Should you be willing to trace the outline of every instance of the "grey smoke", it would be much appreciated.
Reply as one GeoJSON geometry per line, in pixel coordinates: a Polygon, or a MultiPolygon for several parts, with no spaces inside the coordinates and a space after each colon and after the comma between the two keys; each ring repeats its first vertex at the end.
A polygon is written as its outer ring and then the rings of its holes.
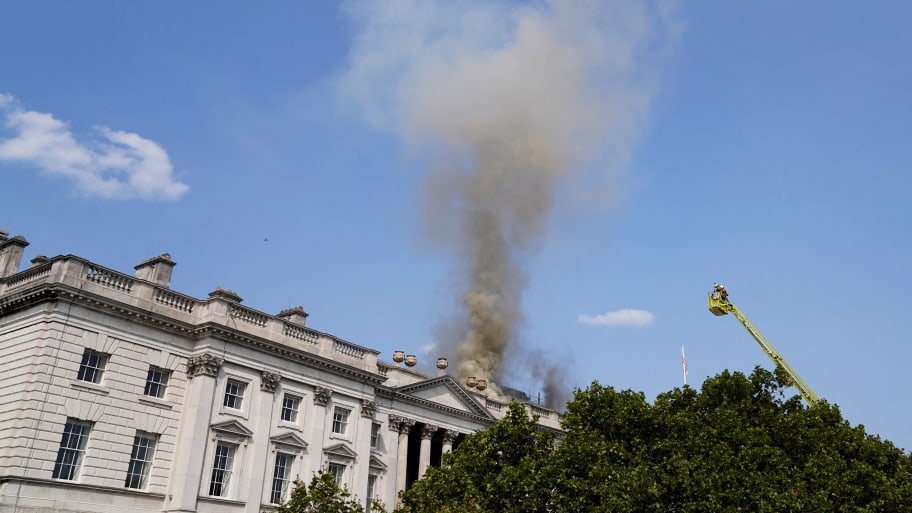
{"type": "MultiPolygon", "coordinates": [[[[427,183],[426,218],[435,242],[459,255],[465,289],[460,291],[461,327],[457,336],[439,342],[456,346],[457,375],[485,378],[493,385],[501,374],[507,347],[518,342],[518,329],[522,324],[521,299],[529,279],[523,266],[543,244],[557,186],[572,178],[585,179],[584,168],[610,174],[625,163],[654,88],[649,61],[668,26],[666,4],[628,1],[479,2],[402,0],[387,2],[349,2],[345,7],[357,26],[349,66],[340,85],[348,102],[357,106],[372,124],[400,135],[411,150],[431,161],[427,183]]],[[[565,393],[557,368],[549,371],[543,360],[531,370],[555,399],[565,393]]]]}

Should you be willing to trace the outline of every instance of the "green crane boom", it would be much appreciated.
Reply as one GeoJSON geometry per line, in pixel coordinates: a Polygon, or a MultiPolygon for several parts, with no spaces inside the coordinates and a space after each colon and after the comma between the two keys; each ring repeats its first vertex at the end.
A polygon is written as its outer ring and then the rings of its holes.
{"type": "Polygon", "coordinates": [[[807,384],[756,327],[745,314],[728,300],[727,292],[722,286],[717,284],[709,295],[709,311],[718,316],[723,316],[731,312],[761,347],[765,353],[773,362],[787,373],[803,398],[812,406],[820,400],[807,384]]]}

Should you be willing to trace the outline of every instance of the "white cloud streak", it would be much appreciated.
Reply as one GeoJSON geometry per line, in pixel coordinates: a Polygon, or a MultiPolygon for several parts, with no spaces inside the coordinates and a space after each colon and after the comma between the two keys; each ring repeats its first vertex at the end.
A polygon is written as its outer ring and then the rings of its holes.
{"type": "Polygon", "coordinates": [[[87,142],[79,142],[65,123],[55,118],[52,114],[21,109],[12,95],[0,93],[0,118],[12,137],[0,139],[0,162],[17,162],[32,166],[47,174],[66,176],[74,181],[80,194],[111,199],[178,200],[189,190],[189,186],[174,179],[172,165],[166,151],[155,142],[137,134],[103,127],[93,128],[101,138],[87,142]]]}
{"type": "Polygon", "coordinates": [[[618,309],[620,310],[611,311],[596,315],[592,315],[582,314],[578,316],[577,321],[583,324],[607,326],[626,326],[643,327],[651,325],[655,318],[654,314],[646,310],[632,309],[618,309]]]}

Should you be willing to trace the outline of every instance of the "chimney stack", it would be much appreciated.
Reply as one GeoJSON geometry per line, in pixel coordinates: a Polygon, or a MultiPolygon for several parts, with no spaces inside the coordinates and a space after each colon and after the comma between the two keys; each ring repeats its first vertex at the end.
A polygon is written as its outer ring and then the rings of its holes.
{"type": "Polygon", "coordinates": [[[25,247],[29,245],[25,238],[19,235],[8,239],[9,232],[5,230],[0,230],[0,278],[5,278],[18,272],[18,268],[22,258],[25,247]]]}
{"type": "Polygon", "coordinates": [[[290,322],[301,326],[305,326],[307,318],[309,314],[304,310],[302,306],[298,306],[296,307],[290,308],[283,310],[277,314],[277,317],[285,319],[290,322]]]}
{"type": "Polygon", "coordinates": [[[148,281],[165,287],[169,287],[173,269],[176,264],[171,258],[169,253],[164,253],[159,256],[147,259],[134,267],[136,278],[148,281]]]}

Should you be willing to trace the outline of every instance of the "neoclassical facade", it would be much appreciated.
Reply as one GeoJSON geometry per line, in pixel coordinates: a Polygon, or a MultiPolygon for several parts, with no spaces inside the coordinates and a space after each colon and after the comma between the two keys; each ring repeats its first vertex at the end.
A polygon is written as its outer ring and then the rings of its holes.
{"type": "MultiPolygon", "coordinates": [[[[0,232],[0,512],[256,512],[272,510],[286,498],[294,479],[307,481],[319,468],[329,471],[361,501],[373,496],[389,504],[467,434],[490,425],[504,414],[508,405],[486,396],[482,387],[469,388],[441,371],[435,376],[420,374],[407,365],[379,360],[379,352],[307,327],[305,310],[297,306],[272,315],[249,307],[232,291],[217,288],[205,299],[194,298],[169,289],[174,263],[167,253],[141,262],[131,276],[72,255],[33,258],[30,268],[19,270],[27,240],[0,232]]],[[[558,429],[558,413],[527,403],[545,428],[558,429]]]]}

